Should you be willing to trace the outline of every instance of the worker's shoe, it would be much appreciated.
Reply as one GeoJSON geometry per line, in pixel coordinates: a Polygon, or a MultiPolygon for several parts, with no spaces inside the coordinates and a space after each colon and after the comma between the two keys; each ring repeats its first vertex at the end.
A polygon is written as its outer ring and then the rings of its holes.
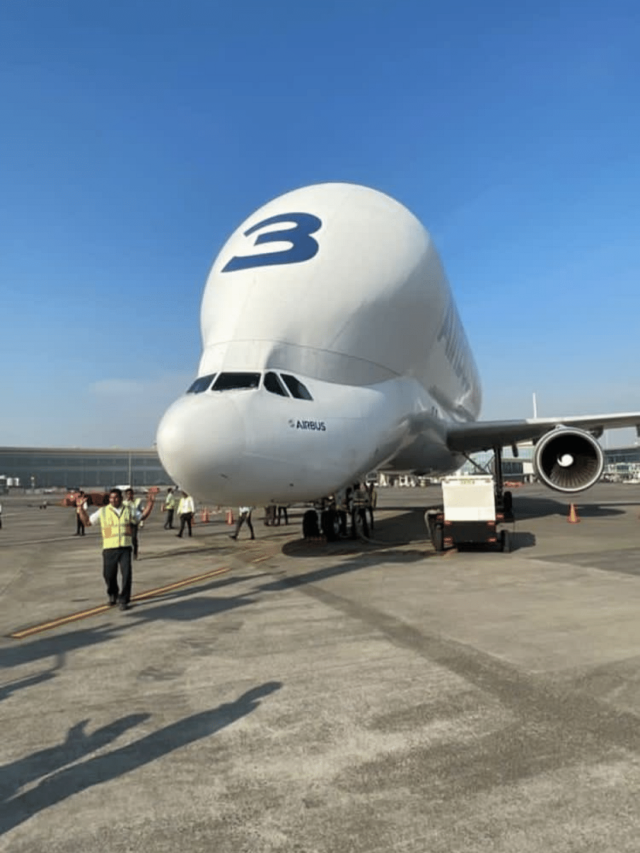
{"type": "Polygon", "coordinates": [[[117,602],[117,597],[113,595],[110,595],[108,601],[109,606],[115,606],[117,602]]]}
{"type": "Polygon", "coordinates": [[[229,534],[229,538],[233,539],[231,540],[235,540],[237,539],[237,535],[233,534],[229,534]]]}
{"type": "Polygon", "coordinates": [[[118,603],[119,610],[124,611],[129,609],[129,603],[123,599],[120,599],[118,603]]]}

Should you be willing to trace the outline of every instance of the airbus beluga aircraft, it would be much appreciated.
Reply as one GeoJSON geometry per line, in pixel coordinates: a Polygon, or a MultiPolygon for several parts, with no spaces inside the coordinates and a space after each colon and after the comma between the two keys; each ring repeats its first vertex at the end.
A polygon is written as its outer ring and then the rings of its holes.
{"type": "Polygon", "coordinates": [[[325,183],[294,190],[266,204],[239,226],[217,256],[206,284],[201,311],[203,351],[195,381],[164,415],[158,428],[157,446],[162,465],[178,485],[202,501],[224,505],[262,505],[312,501],[331,494],[376,469],[436,476],[456,471],[470,452],[534,440],[534,469],[542,482],[561,492],[574,493],[593,485],[603,472],[604,458],[597,439],[604,429],[640,424],[640,413],[479,422],[482,386],[445,274],[429,233],[409,210],[385,194],[363,186],[341,183],[325,183]]]}

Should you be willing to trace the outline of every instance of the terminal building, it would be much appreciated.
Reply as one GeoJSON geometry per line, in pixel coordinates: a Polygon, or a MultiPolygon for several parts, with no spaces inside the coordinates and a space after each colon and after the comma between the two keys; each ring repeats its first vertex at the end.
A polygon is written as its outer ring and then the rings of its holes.
{"type": "Polygon", "coordinates": [[[0,487],[20,487],[26,489],[72,489],[77,488],[108,489],[116,485],[130,485],[135,487],[171,485],[172,481],[162,466],[155,449],[99,449],[0,447],[0,487]]]}
{"type": "MultiPolygon", "coordinates": [[[[5,447],[0,447],[0,492],[12,487],[27,489],[108,489],[116,485],[130,485],[134,487],[163,486],[172,485],[172,480],[162,466],[155,449],[124,449],[118,448],[100,449],[5,447]]],[[[623,481],[640,478],[640,445],[605,450],[605,478],[623,481]]],[[[503,457],[503,476],[507,480],[531,481],[534,476],[532,460],[533,448],[531,444],[520,446],[517,458],[506,447],[503,457]]],[[[396,485],[418,485],[418,479],[410,477],[381,477],[382,482],[396,485]]],[[[490,470],[493,454],[487,452],[473,455],[474,462],[482,468],[490,470]]],[[[467,461],[461,470],[465,473],[478,472],[476,467],[467,461]]]]}

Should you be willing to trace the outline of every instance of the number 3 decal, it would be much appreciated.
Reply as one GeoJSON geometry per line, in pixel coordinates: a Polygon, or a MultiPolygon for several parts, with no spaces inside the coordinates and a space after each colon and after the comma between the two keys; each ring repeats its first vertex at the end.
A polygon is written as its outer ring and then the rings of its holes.
{"type": "Polygon", "coordinates": [[[303,213],[290,213],[277,215],[264,220],[253,226],[243,234],[247,237],[268,226],[279,223],[292,223],[294,227],[257,234],[253,246],[276,242],[287,242],[291,244],[290,248],[282,251],[261,253],[245,256],[235,256],[223,267],[222,272],[228,272],[261,266],[299,263],[313,258],[319,250],[319,244],[311,235],[320,229],[322,225],[321,219],[311,214],[303,213]]]}

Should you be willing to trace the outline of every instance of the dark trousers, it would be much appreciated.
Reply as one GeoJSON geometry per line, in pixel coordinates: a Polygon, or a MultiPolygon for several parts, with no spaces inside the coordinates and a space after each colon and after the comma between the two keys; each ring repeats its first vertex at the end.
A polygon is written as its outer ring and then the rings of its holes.
{"type": "Polygon", "coordinates": [[[236,525],[235,531],[233,535],[236,539],[244,522],[246,521],[248,527],[253,540],[255,538],[251,518],[251,513],[244,513],[239,515],[236,525]]]}
{"type": "Polygon", "coordinates": [[[131,547],[103,549],[103,575],[107,588],[107,592],[110,597],[118,598],[128,604],[131,596],[132,576],[132,563],[131,559],[132,551],[131,547]],[[120,592],[118,586],[118,566],[120,568],[122,583],[120,592]]]}
{"type": "Polygon", "coordinates": [[[192,535],[192,523],[193,513],[184,513],[180,515],[180,528],[178,536],[182,536],[186,525],[188,528],[188,534],[190,538],[192,535]]]}
{"type": "Polygon", "coordinates": [[[173,529],[174,508],[166,510],[166,518],[164,526],[164,529],[173,529]]]}
{"type": "Polygon", "coordinates": [[[132,547],[134,559],[138,557],[139,544],[138,539],[139,526],[136,524],[131,525],[132,538],[132,547]]]}
{"type": "Polygon", "coordinates": [[[79,515],[76,516],[77,520],[77,526],[76,535],[85,535],[85,526],[81,519],[79,515]]]}

